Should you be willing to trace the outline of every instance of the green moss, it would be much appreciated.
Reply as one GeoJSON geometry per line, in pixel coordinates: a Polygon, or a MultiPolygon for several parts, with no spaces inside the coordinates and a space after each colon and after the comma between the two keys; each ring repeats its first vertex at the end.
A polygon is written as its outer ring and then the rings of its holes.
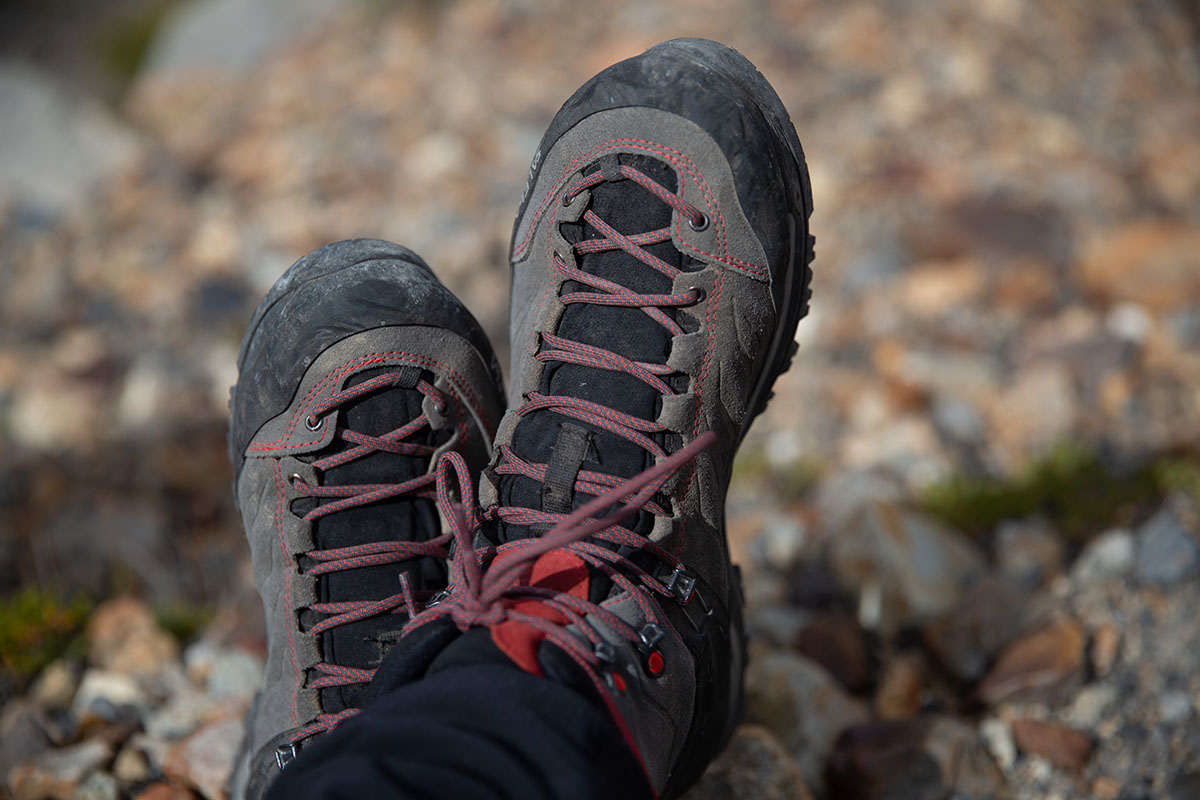
{"type": "Polygon", "coordinates": [[[182,644],[186,644],[194,639],[212,620],[214,616],[214,611],[206,606],[179,603],[155,608],[156,617],[159,625],[171,634],[182,644]]]}
{"type": "Polygon", "coordinates": [[[93,605],[82,594],[67,599],[61,594],[39,590],[31,587],[0,601],[0,667],[14,684],[23,685],[49,663],[59,657],[83,654],[85,647],[81,632],[93,605]]]}
{"type": "Polygon", "coordinates": [[[1106,463],[1093,448],[1065,443],[1012,479],[958,475],[929,487],[921,498],[921,504],[926,511],[965,531],[983,535],[1005,520],[1037,515],[1045,517],[1070,539],[1083,540],[1107,527],[1126,523],[1158,502],[1171,490],[1190,491],[1200,500],[1200,464],[1184,459],[1161,459],[1148,461],[1135,468],[1119,470],[1106,463]]]}
{"type": "Polygon", "coordinates": [[[1159,485],[1169,491],[1182,493],[1190,497],[1197,507],[1200,507],[1200,462],[1179,457],[1163,458],[1155,464],[1155,477],[1159,485]]]}

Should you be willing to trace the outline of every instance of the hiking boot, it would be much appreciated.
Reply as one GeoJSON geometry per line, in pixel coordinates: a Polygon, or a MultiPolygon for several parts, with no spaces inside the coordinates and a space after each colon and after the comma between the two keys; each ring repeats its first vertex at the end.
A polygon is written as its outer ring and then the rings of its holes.
{"type": "Polygon", "coordinates": [[[233,797],[260,798],[277,773],[311,740],[359,711],[376,666],[399,637],[403,624],[445,585],[449,535],[444,536],[435,503],[434,467],[440,455],[454,450],[477,469],[485,465],[504,396],[499,369],[485,334],[468,311],[413,252],[387,242],[362,239],[328,245],[302,258],[279,279],[255,312],[238,354],[239,379],[231,394],[230,455],[234,468],[234,489],[252,555],[255,582],[264,602],[268,643],[264,687],[249,713],[242,755],[233,780],[233,797]]]}
{"type": "Polygon", "coordinates": [[[487,628],[496,647],[528,672],[589,686],[609,710],[660,796],[676,796],[692,783],[727,741],[741,711],[744,656],[740,579],[728,556],[723,504],[736,449],[793,355],[795,325],[807,311],[813,242],[807,230],[812,198],[801,145],[783,105],[768,83],[742,55],[717,43],[695,39],[666,42],[600,73],[575,93],[555,116],[533,160],[512,239],[512,384],[493,459],[480,484],[481,518],[454,522],[465,547],[477,528],[487,540],[472,560],[457,556],[451,597],[409,627],[411,636],[437,619],[452,619],[459,629],[487,628]]]}

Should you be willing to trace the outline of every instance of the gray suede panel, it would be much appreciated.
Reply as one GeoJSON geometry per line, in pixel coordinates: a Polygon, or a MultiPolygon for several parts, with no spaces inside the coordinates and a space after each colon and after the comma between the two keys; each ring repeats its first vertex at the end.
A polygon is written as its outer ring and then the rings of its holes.
{"type": "MultiPolygon", "coordinates": [[[[319,356],[301,380],[292,404],[285,412],[263,424],[246,448],[245,459],[316,452],[329,444],[333,435],[331,426],[325,425],[315,432],[306,427],[305,420],[319,403],[343,388],[347,380],[360,369],[388,366],[416,366],[436,373],[435,387],[448,390],[455,397],[479,431],[493,431],[499,416],[498,402],[487,365],[468,341],[452,332],[437,327],[409,325],[375,328],[338,341],[319,356]]],[[[482,449],[486,455],[490,455],[487,437],[482,435],[473,442],[455,443],[482,449]]]]}
{"type": "Polygon", "coordinates": [[[673,166],[679,176],[684,200],[710,217],[711,223],[706,230],[696,232],[678,212],[673,215],[672,238],[679,250],[701,260],[716,260],[770,282],[770,267],[763,247],[742,211],[730,166],[719,146],[698,124],[676,114],[647,107],[626,107],[597,112],[585,118],[562,136],[546,155],[524,216],[517,222],[511,259],[516,265],[537,251],[538,226],[545,220],[553,220],[565,211],[574,211],[577,219],[588,199],[581,194],[565,210],[560,200],[567,182],[583,168],[606,153],[626,153],[652,156],[673,166]]]}
{"type": "MultiPolygon", "coordinates": [[[[691,724],[696,687],[695,661],[690,651],[671,627],[663,624],[663,618],[659,610],[659,623],[666,634],[657,647],[664,660],[664,670],[658,678],[647,676],[638,665],[628,681],[629,692],[614,694],[619,711],[633,733],[656,791],[662,789],[669,775],[669,768],[677,759],[691,724]]],[[[604,603],[605,608],[640,629],[647,622],[638,604],[627,592],[604,603]]],[[[622,641],[610,631],[607,636],[613,641],[622,641]]],[[[602,630],[603,626],[596,622],[597,629],[602,630]]]]}

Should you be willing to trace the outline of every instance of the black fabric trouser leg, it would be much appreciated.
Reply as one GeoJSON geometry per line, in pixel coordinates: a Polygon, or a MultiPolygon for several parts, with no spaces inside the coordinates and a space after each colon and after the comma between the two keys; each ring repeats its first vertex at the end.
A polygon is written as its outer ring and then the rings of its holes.
{"type": "Polygon", "coordinates": [[[268,800],[350,800],[450,798],[498,798],[517,800],[636,800],[654,797],[643,771],[607,714],[584,695],[557,682],[531,675],[514,667],[491,663],[453,666],[387,692],[360,714],[309,746],[281,772],[268,793],[268,800]]]}

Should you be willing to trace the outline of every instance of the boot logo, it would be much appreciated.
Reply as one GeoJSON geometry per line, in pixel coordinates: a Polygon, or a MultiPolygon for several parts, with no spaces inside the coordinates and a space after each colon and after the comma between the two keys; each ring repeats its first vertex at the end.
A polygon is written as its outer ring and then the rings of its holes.
{"type": "Polygon", "coordinates": [[[524,205],[528,197],[533,185],[535,175],[540,164],[542,153],[539,148],[534,155],[528,173],[519,205],[524,205]]]}

